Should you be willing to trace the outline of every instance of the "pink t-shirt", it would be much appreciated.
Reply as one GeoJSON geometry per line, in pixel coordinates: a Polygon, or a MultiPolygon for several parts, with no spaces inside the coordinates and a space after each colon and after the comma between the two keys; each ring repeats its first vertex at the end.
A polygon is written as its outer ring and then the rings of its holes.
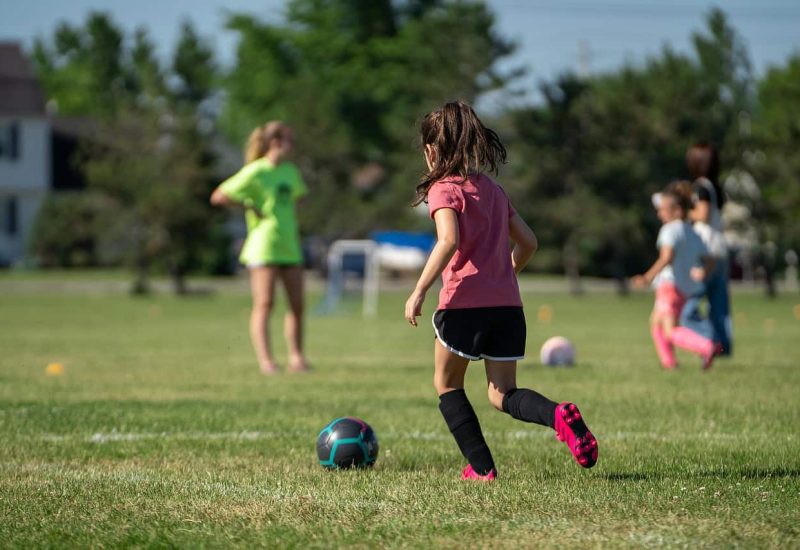
{"type": "Polygon", "coordinates": [[[511,251],[509,245],[509,220],[515,213],[505,192],[491,179],[483,174],[472,174],[462,184],[459,177],[447,177],[433,184],[428,192],[427,199],[431,218],[439,208],[452,208],[458,217],[459,247],[442,273],[443,286],[440,292],[438,309],[454,309],[508,306],[522,306],[517,280],[511,261],[511,251]]]}

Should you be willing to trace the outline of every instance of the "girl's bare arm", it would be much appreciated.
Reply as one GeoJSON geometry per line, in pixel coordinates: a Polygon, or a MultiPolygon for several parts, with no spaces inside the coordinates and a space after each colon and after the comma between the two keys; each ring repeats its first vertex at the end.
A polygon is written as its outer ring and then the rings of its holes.
{"type": "Polygon", "coordinates": [[[249,204],[236,201],[232,199],[218,188],[212,192],[210,199],[210,203],[215,206],[230,207],[239,207],[254,212],[258,218],[263,218],[262,213],[255,207],[249,204]]]}
{"type": "Polygon", "coordinates": [[[440,275],[456,251],[459,245],[458,222],[456,212],[449,208],[441,208],[434,213],[437,235],[437,241],[427,261],[414,290],[408,299],[405,306],[405,318],[413,326],[417,326],[416,317],[420,316],[426,292],[440,275]]]}
{"type": "Polygon", "coordinates": [[[516,273],[520,272],[530,260],[538,248],[538,241],[533,231],[519,215],[515,214],[509,221],[509,231],[511,239],[514,241],[515,245],[512,251],[512,264],[516,273]]]}
{"type": "Polygon", "coordinates": [[[659,257],[649,269],[644,274],[633,277],[633,283],[637,286],[644,286],[651,283],[660,272],[667,266],[671,264],[674,257],[674,249],[669,246],[661,246],[659,253],[659,257]]]}
{"type": "Polygon", "coordinates": [[[232,200],[226,195],[222,192],[220,188],[216,188],[213,192],[210,198],[210,203],[215,206],[238,206],[239,204],[232,200]]]}

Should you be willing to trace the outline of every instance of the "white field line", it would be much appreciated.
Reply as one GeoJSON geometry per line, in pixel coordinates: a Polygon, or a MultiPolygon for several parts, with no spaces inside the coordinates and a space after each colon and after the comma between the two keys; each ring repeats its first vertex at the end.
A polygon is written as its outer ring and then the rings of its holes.
{"type": "MultiPolygon", "coordinates": [[[[91,434],[45,434],[37,438],[42,441],[57,443],[62,442],[76,442],[98,444],[152,440],[197,441],[251,441],[290,437],[307,438],[310,434],[296,430],[278,431],[178,432],[122,432],[113,430],[109,432],[98,432],[91,434]]],[[[793,434],[783,434],[779,436],[761,432],[743,433],[695,432],[678,433],[619,431],[608,433],[597,433],[599,441],[621,441],[650,440],[666,442],[715,441],[750,441],[773,440],[795,441],[798,437],[793,434]]],[[[512,440],[554,438],[553,432],[543,429],[498,432],[487,432],[486,436],[490,438],[512,440]]],[[[453,437],[448,433],[412,431],[410,432],[387,432],[381,435],[387,439],[434,441],[449,440],[453,437]]]]}
{"type": "Polygon", "coordinates": [[[198,440],[202,441],[221,440],[256,440],[285,435],[277,432],[244,431],[236,432],[124,432],[112,431],[107,433],[99,432],[90,435],[82,434],[45,434],[39,439],[50,442],[65,442],[74,441],[99,444],[119,442],[126,442],[148,440],[198,440]]]}

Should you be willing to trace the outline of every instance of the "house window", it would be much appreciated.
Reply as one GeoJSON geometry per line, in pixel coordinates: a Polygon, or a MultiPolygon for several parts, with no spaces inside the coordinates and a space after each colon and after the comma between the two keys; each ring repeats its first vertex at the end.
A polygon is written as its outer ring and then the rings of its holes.
{"type": "Polygon", "coordinates": [[[5,224],[6,233],[10,236],[15,236],[18,231],[18,202],[16,197],[8,197],[6,201],[5,224]]]}
{"type": "Polygon", "coordinates": [[[20,154],[19,138],[20,130],[18,122],[13,122],[0,125],[0,159],[8,159],[15,160],[19,158],[20,154]]]}

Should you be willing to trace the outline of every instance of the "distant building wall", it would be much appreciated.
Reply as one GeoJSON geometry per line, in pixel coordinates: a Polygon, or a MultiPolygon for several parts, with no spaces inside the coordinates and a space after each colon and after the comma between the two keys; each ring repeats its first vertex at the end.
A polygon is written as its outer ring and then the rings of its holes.
{"type": "Polygon", "coordinates": [[[51,132],[49,122],[44,118],[0,117],[0,265],[8,265],[18,262],[23,258],[30,233],[40,207],[51,186],[51,132]]]}
{"type": "Polygon", "coordinates": [[[51,125],[46,116],[44,93],[20,43],[0,41],[0,266],[9,265],[22,261],[26,250],[26,245],[41,204],[51,187],[52,171],[51,153],[52,145],[51,125]]]}

